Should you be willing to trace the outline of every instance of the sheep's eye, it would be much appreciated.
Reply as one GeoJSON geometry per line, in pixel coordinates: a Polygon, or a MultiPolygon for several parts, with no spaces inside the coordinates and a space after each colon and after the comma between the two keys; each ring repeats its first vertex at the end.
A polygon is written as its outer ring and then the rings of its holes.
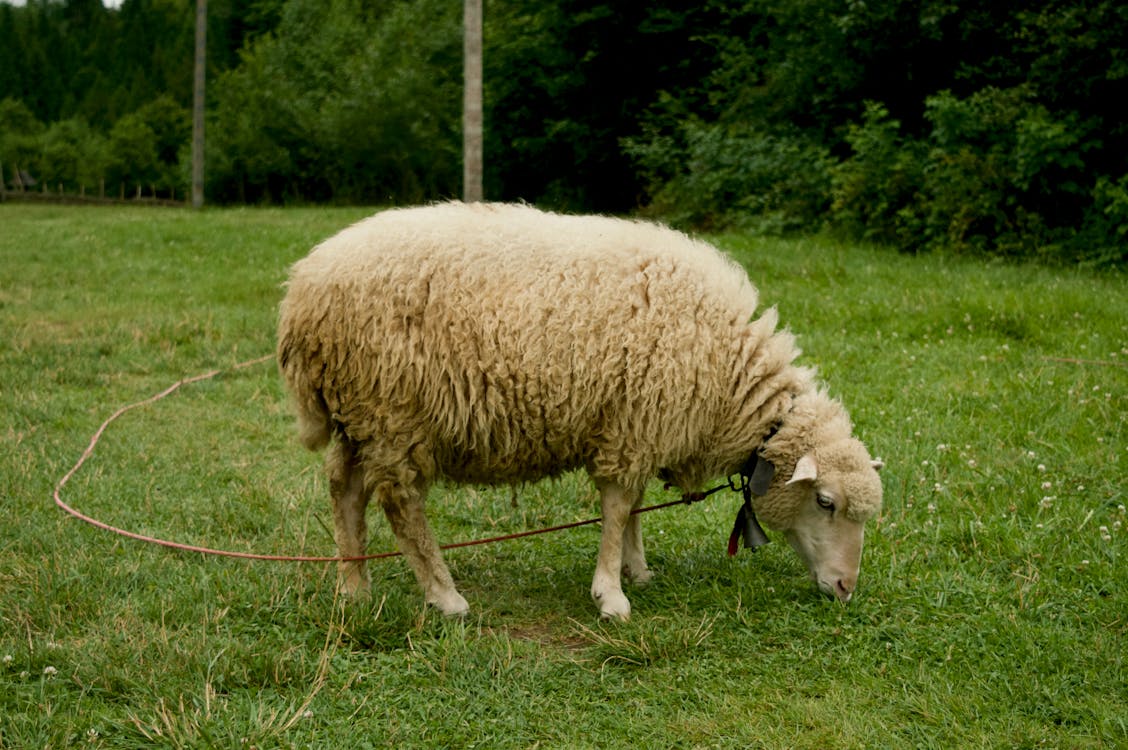
{"type": "Polygon", "coordinates": [[[818,494],[817,499],[817,504],[823,509],[833,513],[835,509],[835,505],[833,501],[826,497],[818,494]]]}

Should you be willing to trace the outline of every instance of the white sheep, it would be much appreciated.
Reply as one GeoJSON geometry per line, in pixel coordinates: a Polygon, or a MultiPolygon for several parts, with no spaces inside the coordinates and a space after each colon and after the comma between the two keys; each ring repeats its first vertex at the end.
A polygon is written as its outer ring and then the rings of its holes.
{"type": "MultiPolygon", "coordinates": [[[[752,508],[766,526],[785,533],[821,590],[846,602],[856,587],[865,521],[880,510],[882,491],[876,468],[841,406],[816,387],[811,371],[792,364],[799,352],[790,333],[777,331],[774,308],[753,319],[758,295],[742,269],[714,248],[660,225],[602,217],[557,215],[522,205],[452,203],[382,212],[326,240],[294,265],[280,310],[278,362],[297,407],[301,440],[312,451],[333,442],[326,459],[339,553],[348,558],[366,553],[365,507],[374,492],[428,601],[449,616],[467,613],[423,512],[427,489],[438,478],[470,483],[513,484],[584,467],[601,493],[602,533],[591,593],[605,618],[627,619],[631,607],[621,588],[621,574],[638,583],[649,581],[637,508],[647,482],[658,474],[689,491],[711,478],[733,475],[753,456],[775,475],[760,473],[752,508]]],[[[366,594],[370,585],[364,562],[341,562],[338,583],[346,594],[366,594]]]]}

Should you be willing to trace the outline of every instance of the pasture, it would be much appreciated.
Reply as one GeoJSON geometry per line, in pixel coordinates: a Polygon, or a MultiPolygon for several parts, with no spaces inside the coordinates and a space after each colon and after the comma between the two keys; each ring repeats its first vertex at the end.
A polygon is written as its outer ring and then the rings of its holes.
{"type": "MultiPolygon", "coordinates": [[[[757,553],[725,557],[725,543],[739,499],[725,491],[698,505],[653,512],[643,519],[655,582],[629,592],[634,610],[629,624],[601,623],[588,594],[599,526],[446,553],[472,614],[461,622],[425,610],[413,577],[401,559],[371,563],[374,596],[368,603],[337,600],[332,565],[241,561],[166,550],[100,531],[60,512],[51,492],[108,414],[188,376],[269,354],[286,267],[318,241],[369,212],[363,209],[184,210],[0,205],[0,748],[730,747],[795,748],[916,747],[1122,747],[1128,744],[1128,471],[1128,286],[1123,275],[893,253],[824,239],[713,238],[743,264],[830,388],[850,409],[859,435],[884,462],[885,510],[868,529],[858,594],[847,607],[818,595],[797,558],[780,537],[757,553]]],[[[273,362],[194,384],[116,421],[62,497],[81,511],[134,531],[201,545],[268,553],[334,554],[329,503],[319,457],[300,449],[273,362]]],[[[513,532],[597,516],[597,495],[581,475],[519,490],[440,487],[431,494],[430,517],[443,543],[513,532]]],[[[383,519],[372,515],[372,552],[395,546],[383,519]]],[[[647,502],[674,499],[655,481],[647,502]]]]}

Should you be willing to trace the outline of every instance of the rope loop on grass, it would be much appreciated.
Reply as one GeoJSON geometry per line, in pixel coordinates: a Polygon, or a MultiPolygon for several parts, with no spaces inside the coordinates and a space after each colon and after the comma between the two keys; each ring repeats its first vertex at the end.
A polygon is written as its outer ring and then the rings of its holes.
{"type": "MultiPolygon", "coordinates": [[[[56,483],[53,494],[54,503],[66,513],[96,528],[134,540],[171,549],[213,556],[264,561],[312,563],[353,562],[390,558],[402,555],[398,550],[351,557],[266,554],[217,549],[167,540],[122,529],[84,514],[62,500],[61,491],[67,483],[91,457],[100,439],[112,423],[130,411],[152,404],[176,392],[183,386],[217,377],[224,372],[242,370],[273,359],[274,354],[260,357],[232,365],[228,370],[216,369],[180,380],[156,394],[145,399],[120,407],[105,420],[94,433],[86,448],[77,461],[56,483]]],[[[554,532],[599,523],[600,517],[580,521],[495,537],[452,543],[439,546],[443,550],[481,545],[554,532]]],[[[632,515],[683,504],[691,504],[702,501],[710,494],[728,485],[723,485],[706,492],[688,493],[678,500],[633,510],[632,515]]]]}

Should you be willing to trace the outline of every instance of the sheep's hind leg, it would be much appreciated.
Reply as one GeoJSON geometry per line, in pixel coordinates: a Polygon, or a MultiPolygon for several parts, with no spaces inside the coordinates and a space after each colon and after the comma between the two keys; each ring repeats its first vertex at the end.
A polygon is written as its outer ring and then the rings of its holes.
{"type": "MultiPolygon", "coordinates": [[[[358,557],[365,555],[367,542],[367,528],[365,514],[371,493],[365,489],[363,472],[359,465],[354,447],[343,440],[332,445],[326,457],[326,465],[333,508],[334,535],[340,557],[358,557]]],[[[338,562],[338,587],[343,595],[363,597],[369,595],[370,581],[365,561],[338,562]]]]}
{"type": "Polygon", "coordinates": [[[598,558],[590,595],[600,608],[601,616],[605,619],[629,620],[631,608],[629,601],[623,593],[621,586],[621,571],[623,563],[624,536],[629,522],[633,500],[637,494],[615,483],[600,484],[602,512],[602,531],[598,558]]]}
{"type": "Polygon", "coordinates": [[[425,596],[425,602],[435,606],[446,616],[463,616],[469,612],[469,605],[457,590],[425,515],[423,506],[426,493],[426,485],[421,483],[416,486],[406,487],[398,482],[385,482],[378,486],[379,498],[390,525],[397,539],[399,548],[410,565],[425,596]]]}
{"type": "Polygon", "coordinates": [[[642,536],[640,516],[633,511],[637,509],[641,503],[641,493],[635,499],[632,505],[632,512],[628,519],[623,532],[622,561],[621,569],[622,575],[637,585],[645,585],[652,580],[653,574],[649,569],[646,562],[642,536]]]}

